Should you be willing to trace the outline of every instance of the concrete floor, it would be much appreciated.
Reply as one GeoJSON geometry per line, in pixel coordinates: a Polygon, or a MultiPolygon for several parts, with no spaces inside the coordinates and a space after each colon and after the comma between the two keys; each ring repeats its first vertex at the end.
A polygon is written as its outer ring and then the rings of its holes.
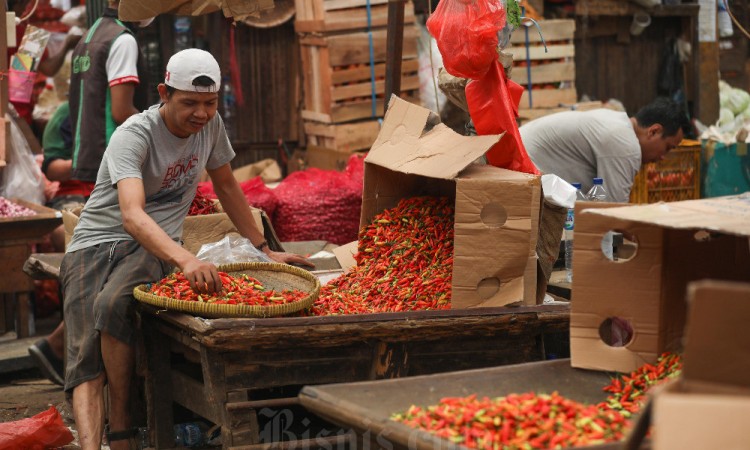
{"type": "MultiPolygon", "coordinates": [[[[0,430],[4,423],[8,423],[31,417],[54,406],[60,413],[65,423],[76,436],[70,404],[66,401],[62,387],[52,383],[42,376],[29,356],[27,348],[42,336],[56,326],[58,318],[54,317],[37,321],[38,336],[18,340],[14,332],[10,332],[0,336],[0,423],[0,430]]],[[[68,450],[80,449],[75,439],[72,443],[62,448],[68,450]]]]}

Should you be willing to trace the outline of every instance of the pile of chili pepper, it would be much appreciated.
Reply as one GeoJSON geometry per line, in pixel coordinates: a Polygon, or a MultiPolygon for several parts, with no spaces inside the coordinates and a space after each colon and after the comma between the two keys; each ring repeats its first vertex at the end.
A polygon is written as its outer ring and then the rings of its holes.
{"type": "Polygon", "coordinates": [[[639,412],[646,399],[646,394],[648,390],[655,386],[680,375],[682,370],[682,360],[678,354],[664,353],[658,359],[656,364],[646,364],[627,375],[621,375],[613,379],[603,390],[610,393],[606,401],[600,404],[600,408],[609,408],[620,411],[628,417],[633,413],[639,412]]]}
{"type": "Polygon", "coordinates": [[[222,284],[222,291],[212,294],[201,293],[193,290],[182,272],[178,272],[169,275],[158,282],[148,285],[149,292],[155,295],[179,300],[220,304],[263,306],[276,305],[290,303],[301,300],[309,294],[296,290],[286,290],[280,291],[268,290],[256,279],[244,274],[236,277],[223,272],[219,272],[222,284]]]}
{"type": "Polygon", "coordinates": [[[313,306],[311,315],[331,315],[442,309],[450,308],[453,259],[454,209],[452,202],[448,198],[425,197],[415,197],[401,200],[395,208],[387,210],[375,217],[371,224],[361,230],[358,244],[357,265],[352,270],[324,286],[318,299],[313,306]]]}
{"type": "Polygon", "coordinates": [[[199,190],[197,190],[188,212],[188,216],[204,215],[213,214],[218,212],[215,203],[205,195],[199,190]]]}
{"type": "Polygon", "coordinates": [[[404,414],[394,414],[391,419],[432,433],[442,438],[470,448],[514,450],[519,449],[544,449],[591,445],[622,440],[629,421],[617,411],[609,409],[602,410],[595,405],[585,405],[560,396],[556,391],[549,395],[529,392],[491,399],[486,397],[480,399],[475,396],[443,398],[437,405],[421,408],[413,405],[404,414]]]}

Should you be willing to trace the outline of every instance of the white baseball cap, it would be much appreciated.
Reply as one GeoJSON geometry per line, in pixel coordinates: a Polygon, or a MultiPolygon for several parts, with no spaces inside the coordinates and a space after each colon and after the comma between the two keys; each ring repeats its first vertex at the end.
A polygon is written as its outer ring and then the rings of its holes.
{"type": "Polygon", "coordinates": [[[213,56],[209,53],[201,49],[189,48],[181,51],[173,55],[169,60],[167,64],[164,83],[169,86],[182,91],[203,92],[218,92],[221,85],[221,75],[219,65],[213,56]],[[193,82],[197,77],[205,76],[211,79],[215,83],[210,86],[202,86],[194,85],[193,82]]]}

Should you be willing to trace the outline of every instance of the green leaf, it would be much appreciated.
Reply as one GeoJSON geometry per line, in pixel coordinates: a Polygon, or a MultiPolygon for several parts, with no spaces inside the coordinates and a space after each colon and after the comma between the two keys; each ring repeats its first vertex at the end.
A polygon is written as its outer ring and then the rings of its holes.
{"type": "Polygon", "coordinates": [[[516,29],[520,27],[521,15],[521,9],[519,5],[517,0],[506,0],[506,20],[516,28],[516,29]]]}

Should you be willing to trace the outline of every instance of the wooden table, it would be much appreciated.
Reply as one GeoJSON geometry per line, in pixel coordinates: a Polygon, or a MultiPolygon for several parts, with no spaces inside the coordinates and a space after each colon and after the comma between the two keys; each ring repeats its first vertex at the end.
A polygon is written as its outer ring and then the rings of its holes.
{"type": "MultiPolygon", "coordinates": [[[[507,308],[489,308],[343,316],[254,319],[203,319],[176,312],[159,311],[152,307],[140,305],[148,367],[146,382],[149,423],[153,443],[159,448],[172,448],[173,442],[174,402],[220,426],[224,448],[245,450],[267,448],[260,441],[257,412],[263,408],[295,406],[299,403],[297,396],[300,386],[400,377],[543,360],[546,356],[544,343],[551,335],[566,339],[569,325],[569,305],[507,308]],[[279,390],[288,394],[279,398],[279,390]]],[[[330,436],[327,445],[333,445],[341,441],[341,436],[330,436]]]]}
{"type": "Polygon", "coordinates": [[[15,203],[36,211],[37,215],[13,218],[0,218],[0,259],[3,263],[4,272],[0,278],[0,295],[4,300],[4,305],[0,310],[0,314],[3,318],[0,322],[3,331],[7,331],[15,327],[17,337],[22,338],[30,336],[33,322],[33,311],[31,310],[30,293],[34,288],[33,280],[24,273],[23,267],[31,252],[31,245],[42,240],[43,236],[49,233],[62,223],[61,215],[58,211],[18,199],[10,199],[15,203]],[[12,301],[15,293],[15,305],[12,301]]]}
{"type": "MultiPolygon", "coordinates": [[[[444,397],[476,394],[480,397],[496,397],[525,392],[549,393],[556,390],[563,396],[583,403],[597,403],[606,399],[606,393],[601,389],[610,382],[610,373],[571,368],[569,359],[555,360],[407,378],[394,380],[386,380],[304,387],[299,396],[302,405],[316,414],[353,431],[358,439],[357,448],[384,448],[418,450],[447,449],[467,449],[462,446],[390,420],[391,413],[406,411],[413,404],[424,406],[436,404],[444,397]]],[[[608,444],[585,448],[607,450],[620,449],[622,444],[608,444]]]]}

